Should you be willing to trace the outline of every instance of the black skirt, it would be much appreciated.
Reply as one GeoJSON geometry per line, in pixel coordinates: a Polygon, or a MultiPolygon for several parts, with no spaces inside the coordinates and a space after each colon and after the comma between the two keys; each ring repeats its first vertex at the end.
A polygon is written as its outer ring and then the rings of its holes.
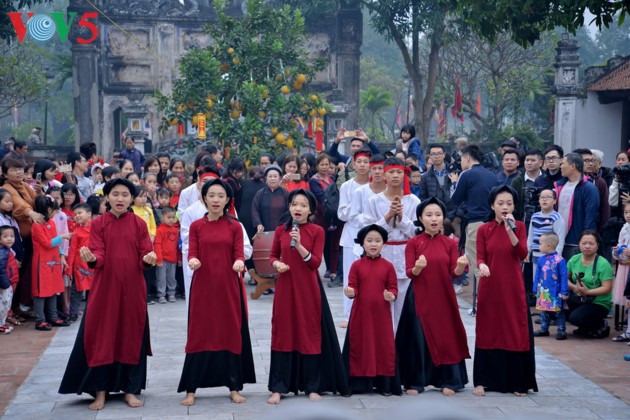
{"type": "Polygon", "coordinates": [[[113,392],[123,392],[129,394],[138,394],[146,387],[147,367],[147,350],[149,338],[149,324],[147,318],[140,354],[139,363],[134,365],[115,362],[110,364],[94,367],[88,367],[84,345],[84,324],[86,315],[84,311],[73,349],[71,354],[58,392],[62,394],[69,394],[74,393],[78,394],[87,393],[93,396],[100,391],[113,392]]]}
{"type": "Polygon", "coordinates": [[[528,307],[528,326],[530,338],[530,350],[521,352],[498,349],[481,349],[475,348],[473,372],[473,380],[475,386],[483,386],[486,390],[504,393],[511,393],[515,392],[526,393],[531,390],[538,392],[537,384],[535,374],[535,354],[532,322],[528,307]]]}
{"type": "MultiPolygon", "coordinates": [[[[376,392],[386,395],[402,395],[400,376],[398,366],[398,362],[395,365],[395,376],[389,376],[362,377],[354,376],[348,376],[348,382],[350,390],[353,394],[364,394],[376,392]]],[[[342,356],[346,371],[349,375],[350,369],[350,364],[349,360],[350,350],[350,325],[348,325],[343,349],[342,356]]]]}
{"type": "Polygon", "coordinates": [[[468,382],[465,359],[455,364],[445,364],[437,366],[433,363],[422,327],[421,321],[415,310],[415,298],[413,289],[411,285],[406,295],[396,336],[396,345],[399,362],[398,363],[401,374],[401,381],[406,389],[412,389],[422,392],[425,386],[433,386],[437,388],[446,388],[456,391],[463,389],[468,382]]]}
{"type": "Polygon", "coordinates": [[[242,317],[241,335],[242,339],[242,347],[241,354],[237,354],[227,351],[206,351],[186,354],[183,370],[177,392],[196,392],[197,388],[220,387],[225,386],[231,391],[242,391],[244,383],[256,383],[256,379],[247,316],[242,287],[239,287],[240,293],[242,317]]]}
{"type": "Polygon", "coordinates": [[[297,351],[285,352],[271,350],[271,361],[268,386],[270,392],[283,394],[305,392],[305,394],[331,392],[345,396],[350,395],[346,372],[342,359],[338,340],[329,305],[321,282],[318,278],[322,305],[321,317],[322,339],[322,349],[320,354],[314,355],[303,355],[297,351]]]}

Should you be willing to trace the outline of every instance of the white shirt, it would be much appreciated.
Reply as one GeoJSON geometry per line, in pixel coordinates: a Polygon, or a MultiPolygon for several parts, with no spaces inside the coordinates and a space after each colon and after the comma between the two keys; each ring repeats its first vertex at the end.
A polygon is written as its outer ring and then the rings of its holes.
{"type": "Polygon", "coordinates": [[[354,178],[343,183],[340,189],[340,197],[338,211],[338,216],[340,220],[346,222],[344,226],[340,241],[340,245],[344,247],[348,247],[352,248],[355,244],[354,239],[356,238],[358,231],[364,226],[357,222],[358,217],[352,217],[351,210],[353,198],[356,194],[356,191],[367,184],[358,184],[354,178]]]}
{"type": "Polygon", "coordinates": [[[575,189],[579,181],[571,182],[567,181],[561,191],[560,196],[558,199],[558,211],[564,220],[565,222],[565,232],[569,232],[569,227],[570,216],[572,209],[572,202],[575,189]]]}
{"type": "Polygon", "coordinates": [[[180,192],[180,195],[178,205],[178,211],[180,214],[195,203],[199,201],[200,197],[200,191],[197,186],[197,182],[192,184],[180,192]]]}

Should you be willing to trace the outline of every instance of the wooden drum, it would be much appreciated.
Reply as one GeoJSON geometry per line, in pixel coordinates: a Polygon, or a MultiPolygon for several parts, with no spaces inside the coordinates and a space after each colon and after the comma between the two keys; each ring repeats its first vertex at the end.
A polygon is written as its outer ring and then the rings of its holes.
{"type": "Polygon", "coordinates": [[[277,271],[271,266],[270,257],[275,231],[267,231],[255,235],[253,239],[253,253],[252,258],[255,269],[249,271],[251,278],[255,280],[257,284],[255,291],[250,293],[251,299],[258,299],[264,291],[275,287],[275,280],[277,276],[277,271]]]}

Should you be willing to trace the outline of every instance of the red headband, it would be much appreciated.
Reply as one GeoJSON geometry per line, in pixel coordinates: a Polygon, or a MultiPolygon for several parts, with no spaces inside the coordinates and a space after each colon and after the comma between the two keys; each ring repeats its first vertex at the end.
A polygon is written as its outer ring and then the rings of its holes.
{"type": "Polygon", "coordinates": [[[382,165],[384,164],[384,160],[380,160],[382,161],[371,161],[370,163],[370,167],[376,166],[378,165],[382,165]]]}
{"type": "Polygon", "coordinates": [[[403,187],[403,195],[407,195],[411,194],[409,177],[410,169],[409,167],[402,165],[391,165],[391,164],[384,167],[384,173],[386,173],[390,170],[397,169],[402,170],[404,174],[403,187]]]}
{"type": "Polygon", "coordinates": [[[369,153],[365,152],[360,152],[356,154],[355,154],[353,158],[356,161],[358,158],[363,157],[371,158],[371,155],[369,153]]]}
{"type": "Polygon", "coordinates": [[[216,173],[212,172],[207,172],[199,176],[199,180],[202,180],[208,177],[211,177],[217,179],[219,178],[216,173]]]}

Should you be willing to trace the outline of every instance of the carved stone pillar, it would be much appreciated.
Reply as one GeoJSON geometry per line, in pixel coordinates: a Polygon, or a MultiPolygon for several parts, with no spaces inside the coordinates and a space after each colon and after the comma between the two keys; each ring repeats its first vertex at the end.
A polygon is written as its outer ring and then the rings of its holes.
{"type": "Polygon", "coordinates": [[[337,87],[342,90],[345,102],[350,105],[346,119],[346,124],[345,128],[350,130],[358,128],[360,98],[359,91],[360,69],[360,47],[362,43],[362,14],[360,8],[356,7],[342,7],[337,14],[337,87]]]}
{"type": "Polygon", "coordinates": [[[556,97],[554,129],[554,143],[562,147],[567,152],[575,149],[576,145],[576,123],[577,101],[579,92],[578,73],[579,63],[580,65],[577,42],[577,39],[570,39],[568,33],[563,33],[556,49],[556,54],[554,90],[556,97]]]}
{"type": "MultiPolygon", "coordinates": [[[[74,132],[75,140],[75,149],[79,151],[79,146],[84,143],[95,142],[101,151],[101,110],[98,84],[99,76],[98,57],[99,53],[100,37],[88,44],[79,44],[77,38],[89,39],[92,33],[84,27],[77,26],[78,18],[74,22],[70,30],[69,38],[72,43],[73,87],[75,126],[74,132]]],[[[95,11],[85,1],[71,0],[67,12],[76,12],[78,17],[87,12],[95,11]]]]}

